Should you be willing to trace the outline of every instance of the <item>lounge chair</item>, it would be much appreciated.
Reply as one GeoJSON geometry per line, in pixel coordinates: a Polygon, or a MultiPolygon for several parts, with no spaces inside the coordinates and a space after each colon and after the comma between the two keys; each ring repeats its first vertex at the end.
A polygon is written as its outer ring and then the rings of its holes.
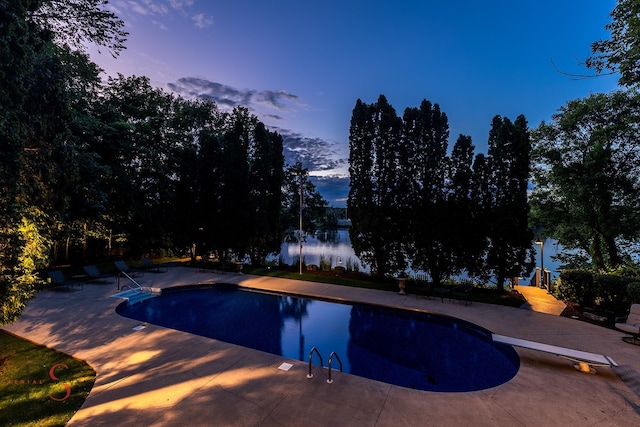
{"type": "Polygon", "coordinates": [[[455,299],[464,300],[466,306],[472,303],[472,298],[471,300],[473,288],[471,285],[463,284],[464,285],[459,285],[453,288],[452,293],[455,299]]]}
{"type": "Polygon", "coordinates": [[[141,260],[142,264],[142,268],[145,270],[154,270],[157,272],[163,272],[162,268],[163,270],[164,268],[164,272],[168,271],[168,270],[165,264],[158,264],[153,262],[150,258],[146,257],[142,257],[141,260]]]}
{"type": "Polygon", "coordinates": [[[629,343],[636,344],[640,343],[640,304],[632,304],[630,308],[629,315],[625,318],[616,319],[615,328],[630,334],[633,335],[630,337],[623,337],[624,341],[629,343]]]}
{"type": "Polygon", "coordinates": [[[67,280],[61,270],[53,270],[46,272],[49,278],[54,287],[63,286],[67,288],[68,290],[72,290],[73,286],[78,285],[82,290],[83,286],[83,282],[80,280],[67,280]]]}
{"type": "Polygon", "coordinates": [[[123,260],[118,260],[120,261],[114,261],[114,263],[116,270],[120,273],[126,273],[130,275],[143,274],[143,270],[141,268],[128,266],[123,260]]]}
{"type": "Polygon", "coordinates": [[[433,291],[432,287],[432,283],[427,280],[427,274],[417,274],[415,280],[415,284],[416,298],[425,298],[429,299],[433,291]]]}
{"type": "Polygon", "coordinates": [[[83,268],[88,277],[88,281],[95,281],[99,282],[108,283],[112,277],[110,274],[101,273],[95,265],[90,265],[88,266],[83,266],[83,268]]]}

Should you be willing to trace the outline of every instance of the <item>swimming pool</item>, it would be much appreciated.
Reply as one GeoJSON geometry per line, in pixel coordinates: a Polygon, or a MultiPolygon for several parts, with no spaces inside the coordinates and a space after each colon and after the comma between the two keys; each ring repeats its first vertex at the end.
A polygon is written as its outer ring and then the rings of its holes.
{"type": "MultiPolygon", "coordinates": [[[[306,362],[313,346],[321,353],[325,367],[330,353],[335,351],[342,363],[344,372],[405,387],[429,391],[456,392],[480,390],[503,384],[515,376],[520,366],[519,356],[511,346],[493,342],[489,331],[460,319],[416,311],[401,310],[382,306],[352,303],[339,303],[237,288],[233,286],[199,286],[165,288],[159,297],[145,300],[130,306],[125,301],[116,308],[118,315],[235,344],[306,362]]],[[[332,368],[336,369],[340,366],[335,360],[332,368]]]]}

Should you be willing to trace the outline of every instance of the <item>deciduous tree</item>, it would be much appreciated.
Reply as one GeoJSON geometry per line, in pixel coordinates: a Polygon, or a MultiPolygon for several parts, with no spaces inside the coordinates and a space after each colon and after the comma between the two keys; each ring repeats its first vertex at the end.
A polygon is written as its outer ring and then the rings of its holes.
{"type": "Polygon", "coordinates": [[[637,244],[640,234],[640,96],[634,92],[621,91],[608,94],[597,94],[569,102],[554,115],[550,123],[543,122],[533,133],[535,166],[533,175],[535,187],[531,199],[533,223],[542,226],[546,234],[555,237],[566,251],[574,251],[576,255],[588,255],[594,268],[603,269],[620,265],[630,253],[624,249],[633,251],[633,243],[637,244]]]}
{"type": "MultiPolygon", "coordinates": [[[[31,0],[0,1],[0,152],[3,156],[0,168],[0,299],[0,323],[11,321],[17,316],[33,293],[33,286],[36,281],[36,269],[42,267],[42,254],[48,252],[51,231],[57,223],[56,215],[49,215],[52,209],[60,208],[54,189],[60,173],[57,155],[66,141],[73,116],[69,100],[71,78],[68,73],[70,67],[65,62],[64,47],[56,44],[55,32],[69,16],[58,14],[58,23],[50,26],[52,15],[42,11],[59,2],[31,0]]],[[[85,32],[89,39],[103,45],[113,40],[109,29],[119,28],[114,16],[97,14],[91,22],[77,21],[73,24],[77,33],[85,32]],[[102,37],[91,32],[94,26],[101,26],[102,37]]],[[[89,13],[96,2],[73,2],[81,6],[89,13]]]]}
{"type": "Polygon", "coordinates": [[[586,61],[586,65],[598,73],[608,72],[612,73],[616,72],[620,73],[619,84],[627,86],[632,86],[640,83],[640,39],[638,35],[640,31],[640,3],[636,0],[617,0],[617,4],[610,15],[613,19],[605,28],[610,31],[611,37],[605,40],[601,39],[591,44],[592,54],[586,61]]]}

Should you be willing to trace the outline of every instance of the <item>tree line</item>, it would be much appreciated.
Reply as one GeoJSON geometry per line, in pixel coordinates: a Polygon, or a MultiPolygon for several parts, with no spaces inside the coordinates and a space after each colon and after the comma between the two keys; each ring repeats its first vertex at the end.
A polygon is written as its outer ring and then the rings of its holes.
{"type": "Polygon", "coordinates": [[[488,140],[488,154],[476,154],[470,136],[460,135],[449,154],[448,145],[449,131],[448,118],[438,105],[425,100],[416,108],[407,108],[401,118],[382,94],[374,104],[367,104],[358,99],[352,113],[349,141],[350,145],[349,169],[351,177],[348,208],[352,224],[350,236],[356,254],[378,275],[403,272],[409,266],[415,271],[427,271],[434,283],[463,272],[486,281],[492,276],[501,290],[506,280],[529,272],[533,264],[532,232],[528,224],[529,206],[527,196],[531,146],[525,117],[521,115],[514,122],[501,116],[494,117],[488,140]]]}
{"type": "Polygon", "coordinates": [[[350,133],[352,183],[348,200],[353,223],[352,238],[356,252],[380,274],[403,271],[407,265],[429,272],[435,281],[459,272],[482,278],[492,272],[499,285],[504,278],[527,271],[531,263],[531,239],[555,238],[559,245],[556,257],[564,268],[603,272],[629,271],[637,277],[640,263],[640,96],[637,89],[640,82],[640,25],[636,0],[617,0],[606,28],[610,37],[593,42],[585,64],[595,75],[577,77],[587,78],[616,73],[621,89],[607,94],[594,94],[568,102],[548,121],[530,131],[531,151],[526,158],[526,121],[520,116],[513,124],[498,116],[492,122],[487,156],[479,153],[471,163],[472,151],[470,138],[460,135],[449,156],[445,155],[448,132],[445,115],[425,100],[419,109],[407,109],[400,120],[383,96],[374,104],[368,105],[358,101],[353,111],[350,133]],[[530,162],[530,192],[527,200],[524,174],[530,162]],[[503,266],[507,260],[513,263],[511,272],[503,266]],[[528,215],[528,230],[523,220],[528,215]]]}

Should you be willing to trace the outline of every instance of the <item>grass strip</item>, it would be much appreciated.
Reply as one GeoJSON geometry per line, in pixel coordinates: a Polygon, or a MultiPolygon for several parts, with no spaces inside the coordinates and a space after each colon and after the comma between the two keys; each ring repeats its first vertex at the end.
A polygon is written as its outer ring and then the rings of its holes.
{"type": "Polygon", "coordinates": [[[0,330],[0,426],[31,426],[36,427],[64,426],[80,408],[86,399],[95,381],[95,372],[86,362],[49,348],[18,337],[4,330],[0,330]]]}

